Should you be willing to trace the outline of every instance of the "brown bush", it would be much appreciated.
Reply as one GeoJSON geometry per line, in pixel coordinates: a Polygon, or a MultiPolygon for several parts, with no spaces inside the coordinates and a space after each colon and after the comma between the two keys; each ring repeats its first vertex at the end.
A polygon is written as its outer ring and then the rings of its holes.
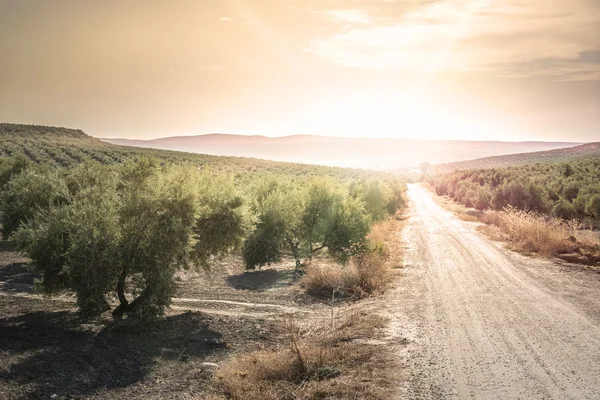
{"type": "Polygon", "coordinates": [[[238,355],[220,368],[215,376],[215,389],[228,399],[251,400],[333,398],[387,398],[384,394],[391,384],[386,378],[398,372],[384,352],[378,351],[377,346],[355,340],[372,336],[375,329],[382,328],[386,322],[378,316],[352,315],[343,319],[335,329],[331,329],[329,324],[323,324],[317,329],[313,326],[303,331],[294,320],[289,320],[286,326],[287,344],[278,349],[262,350],[238,355]]]}
{"type": "Polygon", "coordinates": [[[299,284],[310,294],[321,297],[331,297],[334,291],[336,296],[362,298],[378,292],[384,291],[392,281],[391,264],[401,264],[401,249],[397,244],[396,234],[403,224],[396,219],[390,218],[374,225],[367,238],[367,244],[358,251],[350,259],[347,265],[340,265],[327,260],[316,260],[307,267],[306,273],[299,284]]]}
{"type": "Polygon", "coordinates": [[[522,211],[512,208],[508,208],[502,211],[494,211],[486,213],[483,217],[483,221],[488,224],[498,227],[507,237],[508,241],[514,245],[517,249],[522,251],[539,253],[545,256],[553,256],[562,252],[572,251],[574,245],[572,241],[568,240],[569,237],[574,237],[579,236],[580,224],[575,221],[566,221],[543,216],[535,213],[522,211]]]}
{"type": "Polygon", "coordinates": [[[385,290],[391,281],[391,272],[387,262],[389,256],[381,245],[377,247],[371,246],[366,253],[353,256],[346,266],[335,264],[329,261],[318,261],[309,265],[305,275],[299,284],[310,294],[321,297],[328,297],[335,293],[340,296],[360,298],[385,290]]]}

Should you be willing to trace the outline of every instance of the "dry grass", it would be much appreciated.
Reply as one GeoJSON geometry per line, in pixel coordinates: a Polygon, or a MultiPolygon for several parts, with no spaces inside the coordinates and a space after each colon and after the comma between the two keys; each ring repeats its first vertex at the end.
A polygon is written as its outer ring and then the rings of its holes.
{"type": "Polygon", "coordinates": [[[310,294],[320,297],[331,297],[332,295],[345,297],[362,298],[374,293],[383,291],[391,283],[392,275],[386,262],[388,258],[383,255],[374,253],[353,257],[348,265],[344,266],[325,261],[314,263],[309,266],[305,275],[300,282],[301,286],[310,294]]]}
{"type": "Polygon", "coordinates": [[[237,400],[304,399],[330,398],[343,399],[378,399],[389,398],[395,366],[378,345],[368,343],[368,338],[372,337],[375,331],[385,325],[385,321],[381,317],[352,314],[341,321],[334,329],[327,323],[301,325],[293,319],[288,319],[286,326],[286,344],[278,349],[256,351],[240,355],[219,369],[215,377],[215,389],[225,398],[237,400]]]}
{"type": "MultiPolygon", "coordinates": [[[[597,232],[587,229],[583,229],[583,225],[575,220],[566,221],[530,212],[526,212],[511,208],[500,211],[478,211],[453,201],[447,196],[433,195],[434,200],[445,209],[452,212],[460,219],[471,222],[483,222],[488,225],[480,228],[490,237],[497,240],[508,242],[510,248],[516,251],[532,254],[538,254],[545,257],[557,257],[573,263],[600,266],[600,237],[597,232]]],[[[429,184],[428,189],[435,193],[433,187],[429,184]]]]}
{"type": "Polygon", "coordinates": [[[576,221],[566,221],[548,217],[533,213],[522,211],[512,208],[501,211],[492,211],[485,213],[482,219],[486,224],[496,226],[516,250],[538,254],[548,257],[580,251],[580,247],[600,247],[599,239],[581,229],[581,225],[576,221]]]}
{"type": "Polygon", "coordinates": [[[398,231],[399,227],[397,222],[403,218],[400,216],[396,218],[389,218],[383,221],[377,223],[373,225],[371,229],[367,238],[370,242],[375,243],[381,243],[387,245],[392,238],[393,234],[398,231]]]}
{"type": "Polygon", "coordinates": [[[348,265],[344,266],[324,260],[318,260],[309,265],[305,275],[299,284],[310,294],[321,297],[330,297],[334,295],[356,298],[361,298],[384,291],[392,281],[393,277],[392,268],[400,266],[402,262],[401,256],[402,252],[397,235],[403,225],[401,220],[391,218],[374,225],[368,237],[368,251],[352,257],[348,265]]]}
{"type": "MultiPolygon", "coordinates": [[[[383,399],[394,398],[394,388],[402,372],[392,354],[382,348],[388,344],[383,340],[387,319],[371,313],[346,312],[344,316],[337,316],[332,302],[331,314],[323,317],[299,321],[292,318],[286,320],[284,338],[270,348],[241,353],[219,368],[214,377],[214,395],[210,399],[256,400],[339,399],[383,399]]],[[[403,218],[387,220],[375,225],[368,238],[374,251],[355,257],[345,267],[321,260],[313,261],[300,284],[309,292],[330,297],[344,294],[354,297],[361,297],[384,290],[393,279],[392,268],[401,263],[402,245],[397,235],[404,225],[403,218]]]]}
{"type": "Polygon", "coordinates": [[[465,221],[472,222],[481,222],[481,217],[483,213],[473,208],[469,208],[459,203],[454,201],[449,197],[447,195],[441,196],[436,193],[433,185],[427,184],[422,184],[425,188],[432,192],[433,196],[432,197],[435,202],[443,208],[455,214],[459,218],[465,221]]]}

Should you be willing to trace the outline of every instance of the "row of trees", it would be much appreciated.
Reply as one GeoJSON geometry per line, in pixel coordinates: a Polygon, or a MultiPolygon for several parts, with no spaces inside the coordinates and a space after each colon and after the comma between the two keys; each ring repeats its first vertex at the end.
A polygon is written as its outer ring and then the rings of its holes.
{"type": "Polygon", "coordinates": [[[354,181],[347,185],[328,179],[313,179],[305,185],[298,185],[289,181],[274,179],[262,181],[254,189],[253,210],[258,218],[256,228],[244,244],[243,255],[247,268],[251,269],[280,260],[283,251],[287,250],[294,257],[298,270],[317,253],[324,249],[339,262],[345,263],[352,254],[350,245],[363,243],[373,223],[396,213],[404,204],[404,185],[398,182],[389,181],[383,184],[379,181],[354,181]]]}
{"type": "Polygon", "coordinates": [[[588,159],[569,163],[539,164],[499,169],[468,170],[432,177],[430,181],[439,195],[447,195],[461,204],[481,210],[490,209],[502,209],[509,206],[526,211],[533,211],[565,219],[600,218],[600,159],[588,159]]]}
{"type": "Polygon", "coordinates": [[[282,175],[268,174],[258,179],[206,172],[189,165],[163,165],[154,159],[142,158],[119,165],[105,166],[88,161],[72,169],[52,169],[30,164],[21,158],[0,164],[0,175],[3,236],[14,240],[19,250],[28,255],[40,271],[39,290],[50,295],[69,290],[76,294],[78,305],[83,315],[94,316],[109,309],[112,298],[118,300],[112,316],[119,318],[126,314],[154,317],[161,315],[175,292],[174,273],[181,268],[209,268],[214,261],[226,253],[239,249],[248,268],[252,269],[280,260],[286,253],[293,257],[299,270],[319,252],[344,263],[353,250],[363,244],[372,223],[396,212],[404,204],[402,182],[374,180],[341,181],[326,177],[304,179],[282,175]]]}
{"type": "Polygon", "coordinates": [[[188,163],[220,173],[244,174],[271,173],[304,177],[308,175],[316,177],[321,176],[329,176],[335,179],[367,179],[371,177],[386,178],[391,175],[384,172],[367,171],[356,169],[278,162],[250,158],[217,156],[166,150],[120,146],[107,143],[87,135],[83,131],[64,128],[0,123],[0,156],[14,157],[20,155],[38,164],[64,168],[71,168],[88,159],[104,164],[119,164],[129,159],[149,156],[158,159],[165,163],[176,164],[188,163]]]}

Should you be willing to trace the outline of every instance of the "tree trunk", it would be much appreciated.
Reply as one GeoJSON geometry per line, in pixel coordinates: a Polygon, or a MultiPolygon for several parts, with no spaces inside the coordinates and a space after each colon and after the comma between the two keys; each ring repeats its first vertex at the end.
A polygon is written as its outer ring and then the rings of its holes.
{"type": "Polygon", "coordinates": [[[300,257],[298,251],[298,246],[291,238],[287,237],[286,239],[289,245],[296,263],[296,269],[297,271],[301,270],[302,265],[300,257]]]}
{"type": "Polygon", "coordinates": [[[116,288],[116,291],[120,304],[112,313],[114,319],[121,319],[124,313],[128,311],[129,303],[126,297],[124,292],[125,288],[125,284],[127,276],[127,270],[124,269],[119,277],[116,288]]]}
{"type": "Polygon", "coordinates": [[[148,296],[149,290],[150,289],[146,288],[140,293],[140,295],[131,302],[128,307],[126,311],[128,313],[132,313],[136,312],[140,305],[145,301],[148,296]]]}

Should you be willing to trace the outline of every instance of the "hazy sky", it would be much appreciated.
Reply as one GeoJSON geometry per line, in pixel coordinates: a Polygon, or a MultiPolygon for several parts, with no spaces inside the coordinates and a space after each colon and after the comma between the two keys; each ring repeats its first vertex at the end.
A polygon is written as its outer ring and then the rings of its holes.
{"type": "Polygon", "coordinates": [[[342,136],[472,139],[600,141],[600,0],[206,0],[117,1],[87,0],[0,0],[0,121],[75,127],[99,137],[149,138],[218,132],[268,135],[319,134],[342,136]]]}

